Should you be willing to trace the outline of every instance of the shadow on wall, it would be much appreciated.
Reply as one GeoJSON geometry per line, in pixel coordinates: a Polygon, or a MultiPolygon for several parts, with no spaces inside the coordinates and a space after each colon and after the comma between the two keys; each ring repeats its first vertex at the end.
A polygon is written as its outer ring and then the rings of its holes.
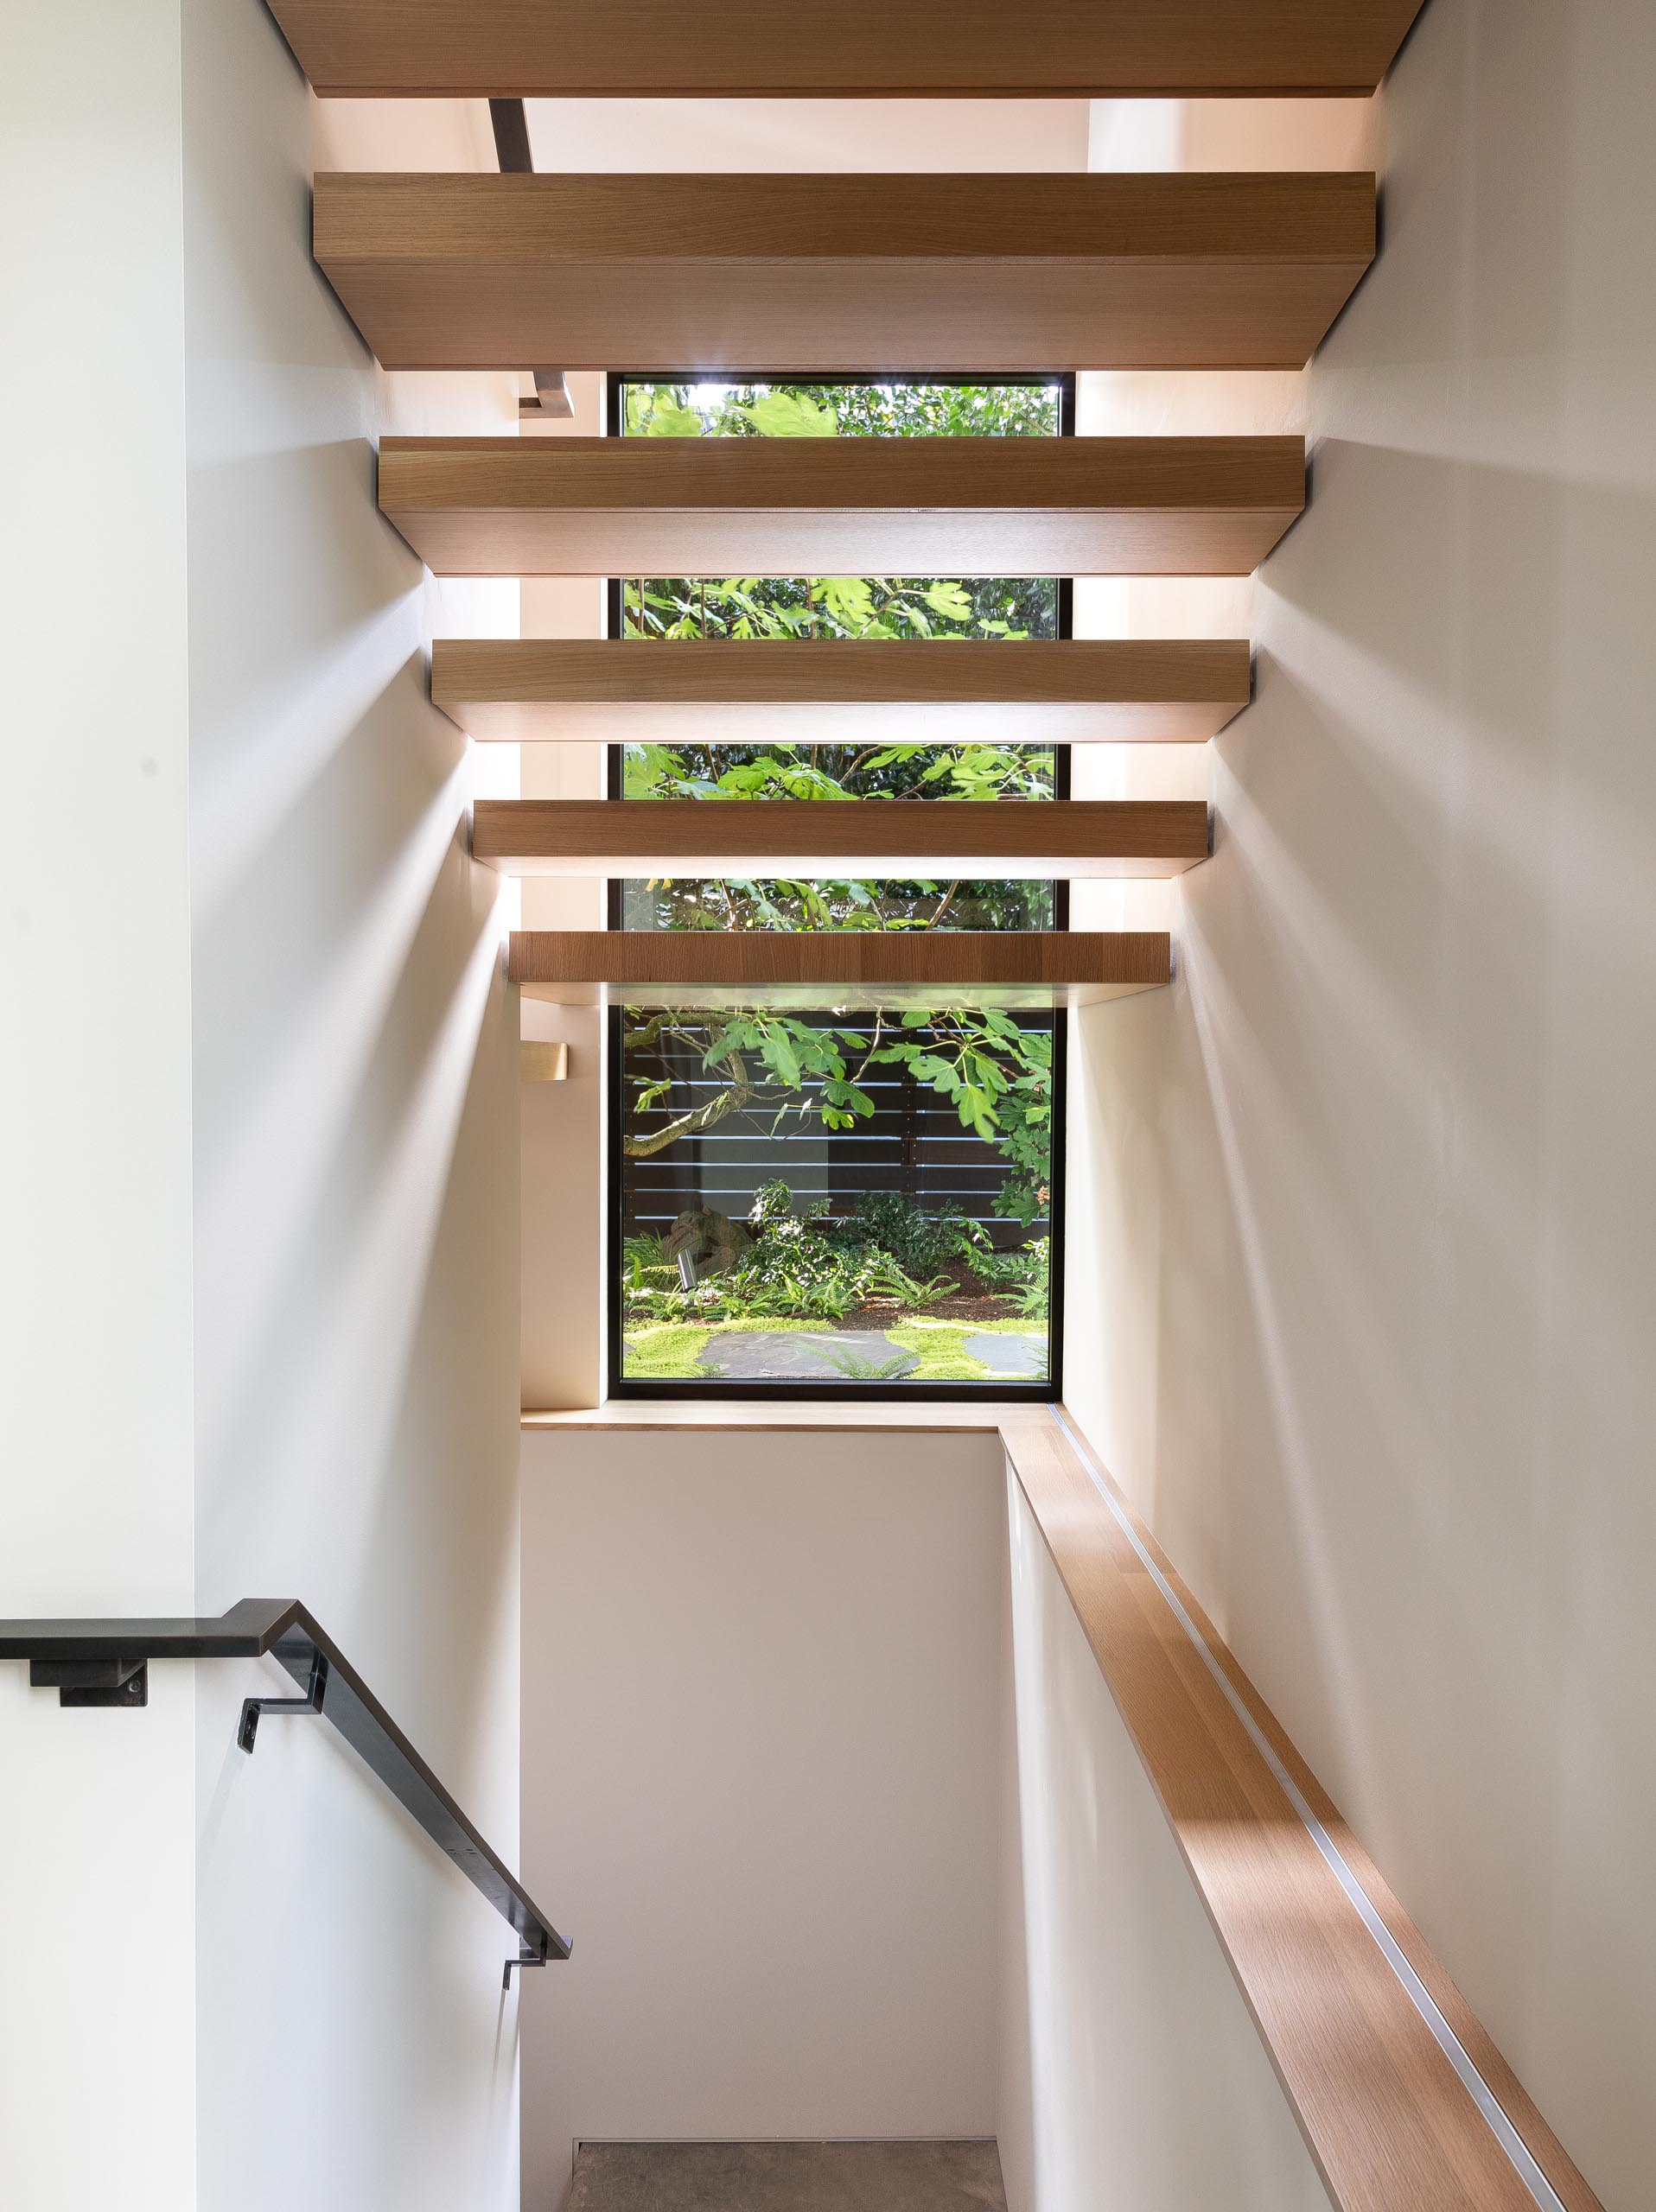
{"type": "Polygon", "coordinates": [[[1628,0],[1593,12],[1433,0],[1385,93],[1385,250],[1310,373],[1315,498],[1258,579],[1257,703],[1215,743],[1216,855],[1181,886],[1174,989],[1084,1016],[1074,1065],[1072,1254],[1098,1254],[1070,1302],[1103,1350],[1092,1393],[1077,1335],[1075,1408],[1608,2204],[1640,2202],[1656,2152],[1642,2080],[1656,2051],[1656,1928],[1635,1854],[1656,1817],[1656,1779],[1641,1693],[1656,1658],[1645,1582],[1653,1545],[1650,1124],[1656,1041],[1640,1014],[1655,984],[1656,758],[1649,743],[1656,496],[1646,417],[1656,304],[1626,280],[1625,239],[1656,225],[1641,85],[1656,71],[1656,22],[1628,0]]]}
{"type": "MultiPolygon", "coordinates": [[[[468,860],[467,741],[425,698],[426,622],[481,635],[515,628],[514,585],[435,586],[374,508],[373,438],[383,429],[515,429],[511,378],[382,376],[309,261],[308,193],[317,108],[263,11],[186,0],[185,22],[197,1317],[197,1592],[204,1608],[272,1591],[312,1604],[490,1840],[510,1855],[517,1830],[517,1047],[500,959],[500,882],[468,860]]],[[[227,1750],[240,1681],[202,1670],[199,1709],[200,2149],[202,2202],[268,2212],[306,2196],[373,2212],[516,2205],[515,2007],[499,2004],[509,1933],[322,1734],[277,1729],[252,1761],[227,1750]],[[296,2131],[266,2088],[306,2051],[307,2126],[296,2131]]],[[[418,168],[410,131],[428,134],[430,167],[468,167],[466,109],[421,103],[416,118],[361,103],[325,118],[330,166],[376,166],[382,130],[418,168]]]]}
{"type": "Polygon", "coordinates": [[[1327,2212],[1325,2191],[1130,1737],[1016,1477],[1006,1471],[1010,1568],[1005,1600],[999,2139],[1010,2212],[1110,2203],[1143,2212],[1327,2212]]]}

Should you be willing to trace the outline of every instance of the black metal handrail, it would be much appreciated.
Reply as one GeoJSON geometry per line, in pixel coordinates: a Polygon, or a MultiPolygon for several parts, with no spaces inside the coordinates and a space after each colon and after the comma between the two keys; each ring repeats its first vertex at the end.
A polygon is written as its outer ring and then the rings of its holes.
{"type": "Polygon", "coordinates": [[[513,1969],[568,1958],[571,1945],[557,1933],[314,1618],[297,1601],[244,1599],[218,1618],[0,1620],[0,1659],[29,1662],[31,1686],[57,1688],[62,1706],[141,1707],[148,1703],[148,1660],[273,1657],[303,1689],[299,1699],[245,1699],[236,1736],[240,1749],[252,1754],[263,1713],[315,1713],[326,1719],[519,1936],[520,1955],[506,1962],[504,1986],[509,1987],[513,1969]]]}

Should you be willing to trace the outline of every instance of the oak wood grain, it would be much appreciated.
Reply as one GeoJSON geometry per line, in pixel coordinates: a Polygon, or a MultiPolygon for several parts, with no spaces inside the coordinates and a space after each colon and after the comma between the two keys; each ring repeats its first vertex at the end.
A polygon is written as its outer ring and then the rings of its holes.
{"type": "Polygon", "coordinates": [[[1421,0],[1025,0],[1011,26],[1000,0],[842,0],[833,10],[756,11],[736,0],[698,0],[691,36],[672,0],[630,0],[622,35],[612,0],[561,0],[556,8],[528,0],[273,0],[272,11],[315,89],[324,97],[993,97],[1180,95],[1366,95],[1374,90],[1417,11],[1421,0]]]}
{"type": "Polygon", "coordinates": [[[1292,436],[771,439],[385,438],[379,449],[379,505],[435,573],[481,575],[931,575],[1248,574],[1300,513],[1305,495],[1303,442],[1292,436]]]}
{"type": "Polygon", "coordinates": [[[772,1404],[719,1400],[610,1400],[596,1408],[521,1410],[520,1427],[523,1431],[639,1430],[668,1432],[684,1428],[753,1429],[766,1433],[806,1433],[823,1428],[848,1428],[879,1433],[928,1428],[998,1436],[1006,1403],[987,1389],[980,1400],[953,1402],[788,1401],[772,1404]]]}
{"type": "Polygon", "coordinates": [[[1208,856],[1207,809],[1201,801],[1079,801],[978,803],[945,800],[867,800],[861,803],[480,799],[474,809],[474,857],[512,874],[869,876],[901,879],[959,874],[1000,879],[1165,877],[1183,872],[1208,856]]]}
{"type": "Polygon", "coordinates": [[[564,1003],[621,1002],[647,1008],[768,1005],[794,1007],[993,1007],[1010,1009],[1089,1004],[1166,984],[1170,976],[1169,938],[1165,932],[924,931],[782,932],[519,931],[511,935],[508,974],[529,995],[564,1003]]]}
{"type": "Polygon", "coordinates": [[[1212,736],[1250,701],[1250,645],[1245,639],[1138,640],[807,639],[564,640],[438,639],[432,646],[431,699],[475,738],[487,741],[939,743],[1201,742],[1212,736]]]}
{"type": "Polygon", "coordinates": [[[606,367],[620,361],[639,372],[997,372],[1124,367],[1229,369],[1303,366],[1367,267],[1375,246],[1375,179],[1355,172],[1073,174],[845,175],[826,194],[820,176],[321,174],[315,181],[314,254],[379,362],[395,368],[606,367]]]}
{"type": "MultiPolygon", "coordinates": [[[[1008,1457],[1159,1800],[1331,2198],[1341,2212],[1534,2212],[1534,2201],[1163,1595],[1144,1568],[1073,1445],[1041,1408],[1010,1407],[1000,1418],[1008,1457]]],[[[1570,2212],[1602,2212],[1595,2197],[1538,2115],[1470,2009],[1388,1891],[1241,1669],[1113,1486],[1113,1494],[1238,1694],[1311,1802],[1374,1904],[1570,2212]]]]}

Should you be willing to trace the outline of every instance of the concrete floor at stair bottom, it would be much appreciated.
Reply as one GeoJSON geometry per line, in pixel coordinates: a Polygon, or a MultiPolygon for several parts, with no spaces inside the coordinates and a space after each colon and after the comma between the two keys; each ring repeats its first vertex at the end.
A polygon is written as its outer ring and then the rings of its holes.
{"type": "Polygon", "coordinates": [[[1006,2212],[997,2148],[993,2139],[946,2141],[584,2144],[578,2150],[567,2212],[1006,2212]]]}

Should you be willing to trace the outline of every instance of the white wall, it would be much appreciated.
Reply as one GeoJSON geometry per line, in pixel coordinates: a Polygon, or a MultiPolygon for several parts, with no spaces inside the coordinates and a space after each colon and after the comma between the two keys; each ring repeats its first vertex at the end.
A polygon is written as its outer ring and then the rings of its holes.
{"type": "Polygon", "coordinates": [[[999,2139],[1009,2212],[1327,2212],[1328,2198],[1149,1780],[1010,1466],[1005,1474],[1010,1567],[1005,1602],[1005,1789],[1001,1910],[1002,1973],[999,2139]]]}
{"type": "Polygon", "coordinates": [[[622,1432],[538,1432],[524,1439],[524,1854],[528,1883],[574,1938],[574,1955],[526,1993],[524,2056],[525,2201],[556,2212],[576,2139],[986,2136],[995,2133],[1000,1599],[1004,1559],[999,1446],[991,1435],[622,1432]]]}
{"type": "MultiPolygon", "coordinates": [[[[10,321],[0,366],[8,427],[9,787],[17,825],[4,905],[6,1027],[18,1061],[5,1097],[5,1484],[0,1491],[0,1612],[184,1612],[272,1592],[307,1597],[504,1850],[516,1853],[516,1039],[500,973],[496,885],[465,858],[466,745],[422,699],[424,627],[515,628],[515,588],[438,592],[373,512],[372,440],[380,428],[493,429],[516,424],[510,378],[380,378],[308,259],[312,129],[336,165],[493,165],[482,108],[315,108],[264,11],[189,0],[125,0],[124,6],[8,11],[3,59],[10,321]]],[[[251,1763],[230,1748],[248,1669],[156,1666],[146,1713],[70,1713],[0,1669],[0,1745],[10,1809],[0,1846],[0,2199],[44,2212],[105,2206],[500,2208],[516,2203],[515,1999],[500,2001],[506,1931],[322,1731],[271,1726],[251,1763]]]]}
{"type": "Polygon", "coordinates": [[[1432,0],[1380,99],[1383,256],[1309,372],[1312,505],[1257,582],[1258,702],[1213,748],[1218,850],[1175,900],[1176,986],[1089,1015],[1073,1062],[1073,1405],[1610,2209],[1635,2212],[1656,2169],[1656,1920],[1646,1868],[1655,1824],[1653,1424],[1653,930],[1655,490],[1649,416],[1656,334],[1646,244],[1656,221],[1649,122],[1656,17],[1634,0],[1584,8],[1432,0]]]}
{"type": "MultiPolygon", "coordinates": [[[[15,6],[0,11],[0,205],[7,245],[0,402],[7,437],[0,588],[9,674],[1,715],[10,830],[0,914],[0,1616],[188,1610],[191,1586],[190,1100],[179,30],[175,0],[90,0],[74,10],[15,6]]],[[[119,2202],[138,2212],[176,2212],[193,2195],[193,1688],[188,1669],[155,1668],[147,1712],[67,1712],[11,1663],[0,1669],[0,2202],[46,2212],[119,2202]]]]}
{"type": "MultiPolygon", "coordinates": [[[[475,633],[516,629],[515,585],[435,586],[373,508],[373,442],[381,430],[512,430],[517,389],[511,377],[380,376],[309,257],[311,167],[494,167],[483,106],[315,105],[261,9],[187,0],[184,43],[198,1314],[197,1589],[204,1611],[250,1594],[303,1597],[502,1853],[515,1859],[517,1800],[517,1181],[515,1020],[501,976],[500,881],[467,857],[471,770],[465,738],[424,701],[426,626],[475,633]]],[[[500,1995],[511,1933],[326,1732],[305,1722],[267,1723],[251,1761],[232,1745],[248,1669],[202,1670],[199,1759],[201,2207],[252,2212],[306,2202],[363,2212],[495,2212],[516,2203],[514,1995],[500,1995]]]]}

